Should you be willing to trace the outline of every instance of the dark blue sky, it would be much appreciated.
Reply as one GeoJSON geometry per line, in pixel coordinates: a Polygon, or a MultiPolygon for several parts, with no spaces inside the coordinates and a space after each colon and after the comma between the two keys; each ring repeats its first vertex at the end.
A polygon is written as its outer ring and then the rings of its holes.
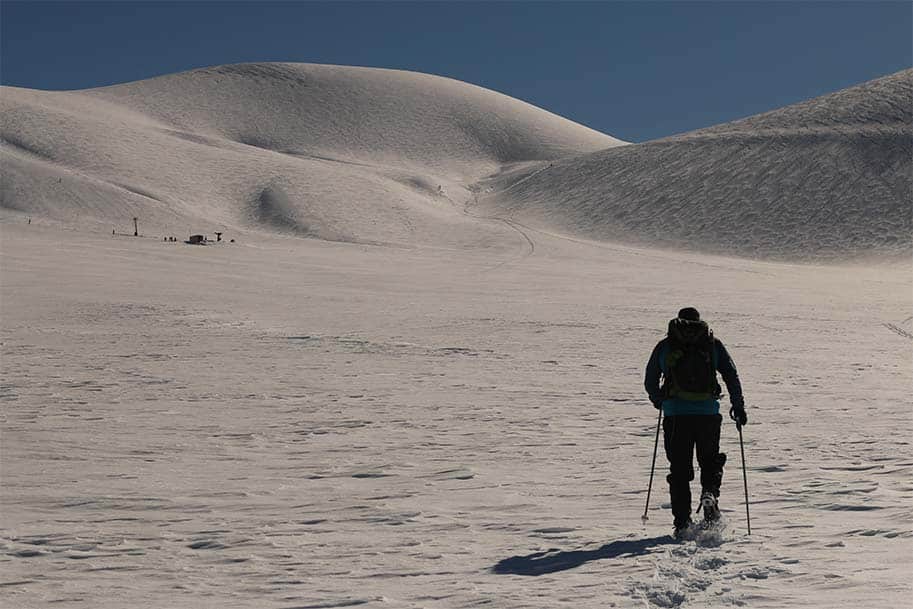
{"type": "Polygon", "coordinates": [[[0,4],[0,78],[3,84],[45,89],[85,88],[135,80],[203,66],[250,61],[293,61],[399,68],[448,76],[503,92],[622,139],[642,141],[743,117],[836,90],[913,66],[913,4],[906,2],[497,2],[35,2],[3,0],[0,4]]]}

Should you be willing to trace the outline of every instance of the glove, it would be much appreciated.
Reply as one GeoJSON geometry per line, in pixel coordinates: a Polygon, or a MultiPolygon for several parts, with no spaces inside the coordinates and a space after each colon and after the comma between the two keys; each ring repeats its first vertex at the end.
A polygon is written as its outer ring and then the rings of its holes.
{"type": "Polygon", "coordinates": [[[745,410],[743,405],[733,405],[730,409],[729,414],[730,418],[735,421],[738,427],[744,426],[747,422],[747,414],[745,410]]]}
{"type": "Polygon", "coordinates": [[[662,408],[662,404],[663,400],[661,397],[649,397],[650,401],[654,407],[655,409],[659,410],[662,408]]]}

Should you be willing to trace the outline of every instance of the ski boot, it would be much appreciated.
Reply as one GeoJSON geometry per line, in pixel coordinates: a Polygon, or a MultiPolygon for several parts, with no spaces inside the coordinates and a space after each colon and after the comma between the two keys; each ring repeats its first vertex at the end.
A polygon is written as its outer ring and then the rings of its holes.
{"type": "Polygon", "coordinates": [[[710,491],[703,491],[700,498],[700,502],[698,507],[698,511],[704,510],[704,524],[707,525],[714,523],[720,519],[720,510],[719,510],[717,497],[710,491]]]}

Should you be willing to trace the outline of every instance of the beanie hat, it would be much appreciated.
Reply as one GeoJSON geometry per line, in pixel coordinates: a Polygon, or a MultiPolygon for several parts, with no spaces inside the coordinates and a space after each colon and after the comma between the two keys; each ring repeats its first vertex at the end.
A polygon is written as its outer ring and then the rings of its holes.
{"type": "Polygon", "coordinates": [[[692,321],[700,321],[700,315],[697,309],[692,307],[686,307],[681,309],[680,309],[677,315],[677,318],[692,321]]]}

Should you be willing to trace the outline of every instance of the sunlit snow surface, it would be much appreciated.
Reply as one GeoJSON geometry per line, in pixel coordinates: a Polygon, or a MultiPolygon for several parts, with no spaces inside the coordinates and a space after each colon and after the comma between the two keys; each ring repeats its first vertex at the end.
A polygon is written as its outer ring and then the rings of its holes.
{"type": "Polygon", "coordinates": [[[2,121],[0,212],[14,211],[107,232],[118,219],[139,216],[145,230],[157,234],[252,229],[339,241],[380,242],[412,247],[418,245],[473,247],[489,244],[492,232],[481,230],[462,213],[469,186],[507,165],[545,161],[623,144],[618,140],[499,93],[446,78],[392,70],[300,64],[243,64],[209,68],[111,87],[83,91],[53,92],[3,87],[0,102],[2,121]]]}
{"type": "Polygon", "coordinates": [[[787,607],[894,608],[909,605],[913,564],[913,451],[910,444],[913,319],[911,245],[909,105],[903,105],[911,71],[743,122],[657,143],[629,145],[496,93],[438,77],[368,69],[284,64],[250,64],[213,68],[103,89],[65,93],[3,88],[0,200],[0,413],[0,605],[12,607],[521,608],[787,607]],[[730,421],[724,423],[722,448],[729,456],[721,498],[725,530],[673,544],[661,451],[647,524],[641,522],[657,421],[641,387],[645,361],[673,313],[686,304],[698,308],[736,359],[751,419],[744,431],[753,535],[746,535],[738,435],[730,421]],[[223,230],[222,243],[191,247],[179,240],[223,230]],[[779,171],[792,199],[770,189],[779,171]],[[741,258],[715,257],[693,251],[726,251],[741,258]],[[702,153],[689,166],[686,149],[702,153]]]}
{"type": "Polygon", "coordinates": [[[3,226],[2,594],[7,606],[178,607],[699,607],[901,607],[909,599],[913,549],[913,463],[909,435],[911,364],[911,280],[908,268],[816,268],[683,256],[569,241],[528,230],[534,249],[511,228],[500,229],[513,252],[413,251],[284,238],[203,247],[7,224],[3,226]],[[656,418],[641,389],[643,365],[669,318],[682,303],[697,306],[727,345],[741,370],[751,420],[745,431],[753,532],[746,537],[737,433],[726,423],[721,446],[730,456],[720,501],[730,529],[721,545],[670,544],[671,523],[660,455],[649,522],[641,524],[656,418]],[[497,564],[541,552],[580,564],[545,573],[496,572],[497,564]]]}
{"type": "Polygon", "coordinates": [[[907,259],[913,252],[913,68],[769,113],[656,141],[630,145],[504,95],[448,78],[392,70],[304,64],[260,64],[218,66],[100,89],[54,92],[3,87],[0,97],[0,165],[0,214],[18,213],[103,231],[137,215],[150,235],[252,229],[337,241],[473,248],[490,246],[498,238],[463,213],[513,219],[540,228],[619,243],[773,260],[816,261],[907,259]]]}

